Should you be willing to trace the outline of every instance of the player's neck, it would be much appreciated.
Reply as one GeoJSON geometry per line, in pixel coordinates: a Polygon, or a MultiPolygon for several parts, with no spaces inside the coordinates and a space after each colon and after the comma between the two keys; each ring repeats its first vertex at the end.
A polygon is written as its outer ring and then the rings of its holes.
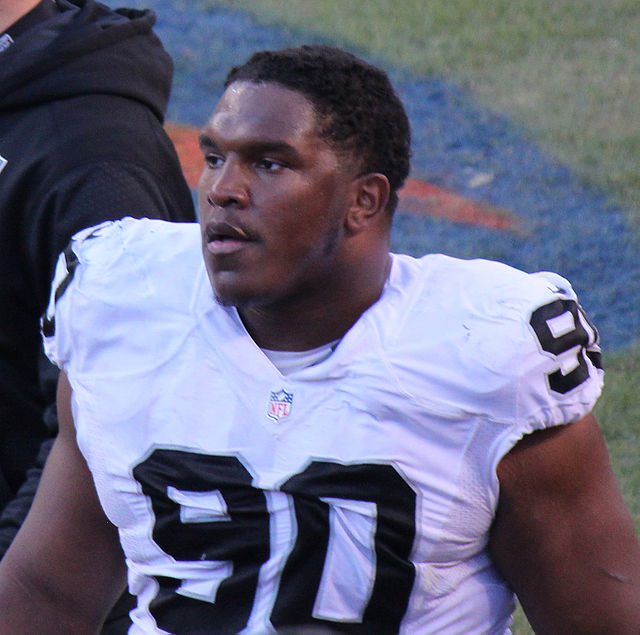
{"type": "Polygon", "coordinates": [[[312,299],[304,298],[295,298],[282,303],[265,306],[253,306],[239,309],[239,313],[248,331],[258,346],[275,351],[301,351],[314,349],[328,343],[341,339],[366,310],[380,298],[388,277],[391,257],[387,254],[386,258],[375,266],[367,266],[350,278],[344,276],[338,285],[328,285],[321,291],[316,292],[312,299]]]}

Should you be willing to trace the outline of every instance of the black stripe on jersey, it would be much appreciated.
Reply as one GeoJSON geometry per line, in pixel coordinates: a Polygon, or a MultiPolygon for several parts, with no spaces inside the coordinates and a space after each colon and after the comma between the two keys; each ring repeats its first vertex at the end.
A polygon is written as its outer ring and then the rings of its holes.
{"type": "MultiPolygon", "coordinates": [[[[68,272],[55,291],[55,303],[63,295],[73,278],[76,268],[79,263],[77,256],[69,243],[63,252],[67,271],[68,272]]],[[[53,335],[55,331],[55,317],[48,318],[45,313],[42,319],[42,324],[41,326],[44,337],[49,337],[53,335]]]]}
{"type": "Polygon", "coordinates": [[[596,351],[585,350],[586,354],[594,366],[598,369],[603,369],[602,356],[600,352],[596,351]]]}

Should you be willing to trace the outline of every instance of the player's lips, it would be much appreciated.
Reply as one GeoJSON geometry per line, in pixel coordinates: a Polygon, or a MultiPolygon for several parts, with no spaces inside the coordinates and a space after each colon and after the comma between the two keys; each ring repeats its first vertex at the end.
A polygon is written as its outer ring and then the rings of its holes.
{"type": "Polygon", "coordinates": [[[226,222],[210,222],[205,229],[205,234],[207,249],[211,254],[216,255],[230,254],[239,250],[251,243],[256,242],[247,231],[239,227],[226,222]]]}

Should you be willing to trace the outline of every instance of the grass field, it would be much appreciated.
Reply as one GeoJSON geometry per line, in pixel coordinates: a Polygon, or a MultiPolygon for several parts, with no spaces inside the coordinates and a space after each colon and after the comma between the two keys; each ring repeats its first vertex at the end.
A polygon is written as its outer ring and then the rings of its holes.
{"type": "MultiPolygon", "coordinates": [[[[206,0],[212,4],[248,9],[263,22],[308,29],[327,35],[332,41],[364,51],[426,76],[446,77],[467,89],[482,103],[507,115],[547,151],[571,167],[579,179],[604,190],[625,209],[640,236],[640,56],[637,49],[640,30],[640,4],[635,0],[540,0],[536,3],[525,0],[451,0],[447,2],[429,2],[425,0],[321,0],[225,0],[206,0]]],[[[596,409],[624,495],[640,530],[640,343],[625,351],[604,356],[607,378],[605,392],[596,409]]],[[[516,616],[514,632],[520,635],[532,632],[520,610],[516,616]]]]}

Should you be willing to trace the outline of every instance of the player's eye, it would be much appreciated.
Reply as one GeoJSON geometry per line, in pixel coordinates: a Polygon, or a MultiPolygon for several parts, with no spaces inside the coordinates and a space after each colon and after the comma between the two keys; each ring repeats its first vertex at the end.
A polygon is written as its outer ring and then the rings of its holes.
{"type": "Polygon", "coordinates": [[[272,159],[267,158],[263,158],[257,161],[257,166],[261,169],[271,172],[273,172],[281,169],[285,166],[281,163],[272,159]]]}
{"type": "Polygon", "coordinates": [[[210,168],[218,168],[225,162],[221,156],[214,154],[208,153],[204,155],[206,165],[210,168]]]}

